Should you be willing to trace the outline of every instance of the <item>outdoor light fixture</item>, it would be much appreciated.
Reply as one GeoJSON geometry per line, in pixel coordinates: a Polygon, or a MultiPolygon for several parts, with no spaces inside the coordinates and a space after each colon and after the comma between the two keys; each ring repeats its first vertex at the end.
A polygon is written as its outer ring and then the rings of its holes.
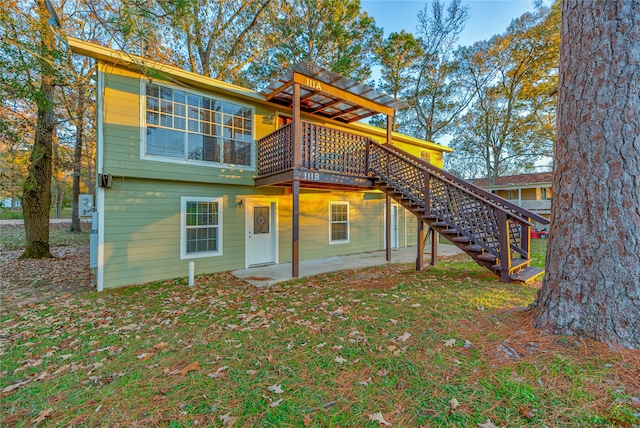
{"type": "Polygon", "coordinates": [[[237,207],[239,208],[243,208],[243,200],[241,200],[237,202],[237,207]]]}

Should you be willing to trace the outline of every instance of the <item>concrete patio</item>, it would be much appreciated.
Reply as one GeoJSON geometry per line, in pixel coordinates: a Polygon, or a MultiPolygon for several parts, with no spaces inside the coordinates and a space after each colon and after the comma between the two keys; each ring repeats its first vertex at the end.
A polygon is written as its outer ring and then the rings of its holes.
{"type": "MultiPolygon", "coordinates": [[[[343,256],[338,256],[326,258],[302,261],[300,263],[300,277],[307,277],[323,273],[333,272],[347,269],[371,267],[386,264],[385,251],[376,251],[343,256]]],[[[233,275],[246,282],[258,287],[268,286],[293,279],[291,275],[292,270],[291,263],[278,264],[254,267],[233,271],[233,275]]],[[[392,250],[391,263],[415,263],[417,250],[415,246],[392,250]]],[[[454,245],[438,244],[438,257],[452,256],[458,254],[465,254],[454,245]]],[[[430,252],[425,251],[425,264],[430,260],[430,252]]]]}

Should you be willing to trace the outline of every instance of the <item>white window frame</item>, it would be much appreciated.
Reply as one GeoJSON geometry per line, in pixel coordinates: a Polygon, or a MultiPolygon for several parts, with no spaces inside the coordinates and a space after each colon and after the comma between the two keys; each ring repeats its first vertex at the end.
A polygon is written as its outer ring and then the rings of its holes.
{"type": "Polygon", "coordinates": [[[189,259],[220,256],[224,253],[222,252],[223,244],[223,198],[219,197],[193,197],[183,196],[181,199],[181,210],[180,239],[180,259],[189,259]],[[187,202],[212,202],[218,204],[218,232],[217,236],[218,244],[218,250],[214,251],[187,253],[187,242],[186,244],[187,235],[186,214],[187,202]]]}
{"type": "MultiPolygon", "coordinates": [[[[330,201],[329,204],[328,230],[329,238],[329,245],[340,244],[350,243],[350,205],[348,201],[330,201]],[[332,226],[334,223],[332,220],[332,207],[336,205],[343,205],[347,207],[347,216],[346,225],[347,235],[347,239],[339,240],[332,240],[332,226]]],[[[334,222],[337,223],[344,223],[342,222],[334,222]]]]}
{"type": "MultiPolygon", "coordinates": [[[[151,83],[141,78],[140,83],[140,159],[146,160],[187,165],[193,165],[218,168],[233,168],[253,171],[256,170],[257,158],[256,150],[257,146],[256,133],[256,114],[255,107],[237,100],[224,97],[203,92],[192,90],[163,82],[151,81],[151,83]],[[189,94],[206,97],[223,102],[230,102],[251,110],[252,121],[251,138],[252,136],[251,165],[230,164],[221,162],[217,162],[188,159],[187,157],[181,158],[157,155],[148,155],[146,150],[147,138],[146,104],[146,89],[147,83],[163,86],[175,90],[179,90],[189,94]]],[[[185,139],[188,132],[185,129],[185,139]]],[[[185,141],[185,151],[187,146],[185,141]]],[[[221,161],[223,156],[221,152],[221,161]]]]}

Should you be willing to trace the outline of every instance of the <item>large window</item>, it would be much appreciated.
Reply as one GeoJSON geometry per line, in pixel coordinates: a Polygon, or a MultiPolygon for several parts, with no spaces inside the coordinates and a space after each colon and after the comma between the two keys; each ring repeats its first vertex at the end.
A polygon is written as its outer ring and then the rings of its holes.
{"type": "Polygon", "coordinates": [[[343,243],[349,243],[349,206],[348,202],[329,202],[330,220],[329,240],[330,244],[343,243]]]}
{"type": "Polygon", "coordinates": [[[145,155],[186,160],[210,162],[248,166],[252,166],[253,138],[253,114],[251,108],[237,104],[155,84],[146,84],[146,136],[145,155]]]}
{"type": "Polygon", "coordinates": [[[181,232],[181,258],[189,258],[222,255],[222,237],[221,226],[222,222],[221,203],[221,198],[214,198],[182,197],[181,200],[182,221],[181,232]]]}

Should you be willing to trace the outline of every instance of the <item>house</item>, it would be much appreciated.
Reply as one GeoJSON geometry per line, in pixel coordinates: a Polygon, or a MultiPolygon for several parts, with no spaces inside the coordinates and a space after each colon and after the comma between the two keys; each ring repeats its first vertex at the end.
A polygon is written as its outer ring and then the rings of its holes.
{"type": "MultiPolygon", "coordinates": [[[[226,271],[267,264],[292,263],[292,277],[299,277],[299,261],[385,249],[389,261],[392,248],[416,245],[416,269],[422,269],[426,226],[431,237],[439,232],[504,281],[530,281],[545,271],[529,266],[529,220],[547,220],[441,170],[442,157],[450,148],[390,131],[395,112],[403,103],[361,84],[306,62],[287,70],[260,93],[112,49],[71,38],[67,41],[73,52],[97,59],[97,181],[92,257],[98,290],[183,276],[194,263],[196,273],[226,271]],[[387,130],[359,122],[377,113],[387,116],[387,130]]],[[[432,238],[431,263],[436,262],[437,240],[432,238]]]]}
{"type": "MultiPolygon", "coordinates": [[[[357,170],[365,166],[343,149],[366,151],[365,141],[390,142],[403,150],[442,166],[442,155],[452,149],[396,133],[389,136],[385,130],[356,121],[379,111],[392,116],[396,100],[339,76],[306,64],[299,117],[287,101],[287,89],[277,80],[264,94],[70,37],[69,44],[73,52],[97,59],[97,159],[98,187],[96,192],[97,242],[94,255],[98,290],[188,275],[188,263],[194,261],[196,273],[224,271],[265,264],[297,261],[385,249],[387,239],[385,230],[387,197],[357,170]],[[296,153],[315,166],[294,179],[274,174],[278,162],[297,162],[269,141],[270,134],[300,124],[306,134],[324,146],[315,153],[296,153]]],[[[416,245],[417,218],[393,200],[389,209],[389,248],[416,245]]]]}
{"type": "MultiPolygon", "coordinates": [[[[546,172],[514,175],[508,176],[498,177],[494,185],[489,185],[489,180],[485,178],[473,180],[474,184],[483,188],[519,206],[537,214],[547,219],[550,219],[551,205],[553,172],[546,172]]],[[[535,228],[544,228],[543,224],[538,223],[535,228]]]]}

